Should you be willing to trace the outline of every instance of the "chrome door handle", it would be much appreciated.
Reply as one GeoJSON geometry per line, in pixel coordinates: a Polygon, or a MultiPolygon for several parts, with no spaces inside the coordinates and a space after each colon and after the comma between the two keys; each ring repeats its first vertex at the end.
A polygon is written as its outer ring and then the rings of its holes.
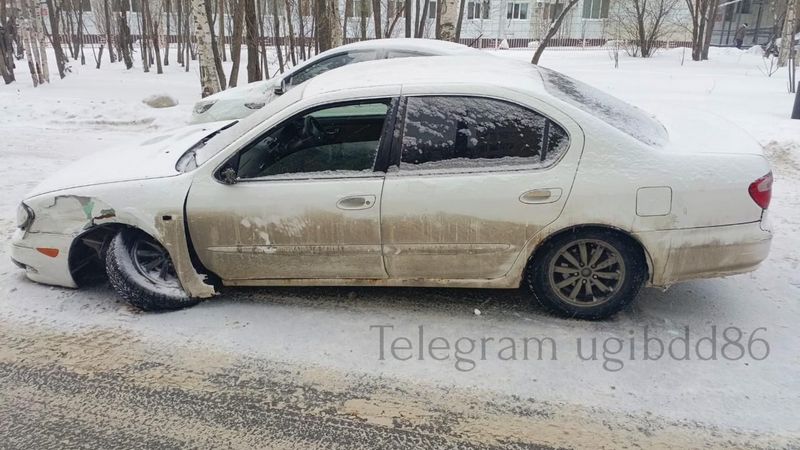
{"type": "Polygon", "coordinates": [[[522,203],[531,204],[539,204],[556,202],[560,199],[562,192],[562,188],[546,188],[544,189],[535,189],[524,192],[519,198],[522,203]]]}
{"type": "Polygon", "coordinates": [[[350,196],[342,198],[337,202],[337,208],[345,210],[353,210],[366,209],[370,208],[374,205],[376,197],[373,195],[358,195],[354,196],[350,196]]]}

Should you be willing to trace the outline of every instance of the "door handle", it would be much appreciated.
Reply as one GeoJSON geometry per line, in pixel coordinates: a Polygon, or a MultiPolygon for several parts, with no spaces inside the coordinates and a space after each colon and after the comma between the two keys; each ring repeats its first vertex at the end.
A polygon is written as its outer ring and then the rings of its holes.
{"type": "Polygon", "coordinates": [[[337,208],[345,210],[353,210],[366,209],[370,208],[374,205],[376,197],[373,195],[357,195],[353,196],[348,196],[340,199],[337,203],[337,208]]]}
{"type": "Polygon", "coordinates": [[[546,188],[544,189],[535,189],[524,192],[518,199],[523,203],[528,204],[540,204],[556,202],[560,199],[562,192],[562,188],[546,188]]]}

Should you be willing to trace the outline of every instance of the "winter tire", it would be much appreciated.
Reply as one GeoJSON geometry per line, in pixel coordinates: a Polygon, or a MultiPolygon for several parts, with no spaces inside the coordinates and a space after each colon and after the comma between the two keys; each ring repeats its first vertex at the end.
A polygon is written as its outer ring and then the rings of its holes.
{"type": "Polygon", "coordinates": [[[538,302],[547,309],[567,317],[592,320],[607,318],[613,315],[632,302],[645,282],[647,275],[647,264],[641,249],[629,240],[612,231],[592,230],[564,234],[553,239],[536,252],[535,257],[530,261],[526,277],[528,285],[538,302]]]}
{"type": "Polygon", "coordinates": [[[183,290],[178,279],[168,253],[157,241],[145,233],[134,229],[126,229],[121,231],[112,239],[106,252],[105,264],[109,280],[114,289],[129,303],[143,310],[151,311],[180,309],[197,304],[198,300],[190,298],[183,290]]]}

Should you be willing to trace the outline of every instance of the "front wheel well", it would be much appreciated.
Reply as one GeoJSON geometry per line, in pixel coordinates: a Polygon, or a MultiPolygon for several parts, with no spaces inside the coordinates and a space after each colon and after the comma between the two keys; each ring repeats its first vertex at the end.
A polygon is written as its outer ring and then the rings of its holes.
{"type": "Polygon", "coordinates": [[[641,252],[642,256],[646,262],[647,273],[645,274],[647,280],[651,279],[652,269],[652,260],[647,250],[641,242],[628,232],[612,226],[596,224],[589,224],[585,225],[578,225],[565,228],[554,233],[548,236],[538,244],[531,254],[526,265],[526,272],[531,265],[531,261],[540,256],[547,244],[555,239],[571,233],[588,232],[595,231],[612,233],[629,242],[641,252]]]}
{"type": "Polygon", "coordinates": [[[105,252],[111,240],[119,231],[131,227],[127,225],[118,223],[110,223],[93,227],[78,235],[73,241],[70,247],[68,259],[69,270],[74,281],[79,287],[106,279],[105,258],[105,252]]]}

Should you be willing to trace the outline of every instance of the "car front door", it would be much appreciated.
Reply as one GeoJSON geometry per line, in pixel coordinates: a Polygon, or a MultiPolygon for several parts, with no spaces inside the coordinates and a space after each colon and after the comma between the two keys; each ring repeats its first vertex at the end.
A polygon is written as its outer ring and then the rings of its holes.
{"type": "Polygon", "coordinates": [[[383,278],[387,277],[381,254],[380,227],[380,208],[384,171],[375,171],[376,159],[388,128],[392,99],[372,99],[316,107],[294,116],[251,141],[220,167],[215,176],[194,181],[187,199],[187,210],[189,234],[201,262],[225,281],[233,281],[284,278],[383,278]]]}
{"type": "Polygon", "coordinates": [[[564,115],[552,110],[559,121],[526,107],[498,99],[452,96],[406,96],[397,120],[404,114],[404,119],[397,128],[394,148],[401,147],[395,160],[400,167],[388,169],[383,191],[381,232],[383,237],[385,265],[391,278],[450,279],[490,279],[505,276],[530,238],[559,216],[571,188],[583,143],[581,130],[564,115]]]}

